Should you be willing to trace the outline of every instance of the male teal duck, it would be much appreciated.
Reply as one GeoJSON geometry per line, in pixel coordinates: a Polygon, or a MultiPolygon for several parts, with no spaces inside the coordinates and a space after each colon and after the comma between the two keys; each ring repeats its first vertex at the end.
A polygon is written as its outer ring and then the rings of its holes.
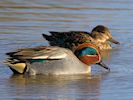
{"type": "Polygon", "coordinates": [[[31,48],[27,48],[17,49],[16,51],[12,52],[6,53],[9,57],[5,62],[14,73],[17,73],[22,74],[27,73],[30,75],[42,74],[49,75],[49,74],[51,75],[70,74],[87,74],[91,73],[91,69],[90,65],[93,64],[97,64],[103,67],[108,70],[110,70],[103,62],[102,64],[101,54],[100,56],[99,50],[95,45],[88,43],[83,43],[85,44],[81,44],[75,49],[74,53],[70,50],[65,48],[54,46],[40,46],[31,48]]]}
{"type": "Polygon", "coordinates": [[[99,25],[95,27],[91,32],[92,33],[81,31],[76,31],[62,32],[58,32],[50,31],[51,35],[42,34],[45,39],[49,41],[50,45],[54,46],[58,46],[68,48],[72,50],[73,45],[71,44],[75,44],[77,41],[78,39],[78,43],[80,39],[82,43],[83,42],[83,38],[84,38],[84,42],[88,41],[92,42],[100,48],[100,50],[109,49],[111,49],[112,48],[110,42],[117,44],[121,44],[119,42],[114,39],[113,38],[111,34],[111,33],[108,28],[102,25],[99,25]]]}

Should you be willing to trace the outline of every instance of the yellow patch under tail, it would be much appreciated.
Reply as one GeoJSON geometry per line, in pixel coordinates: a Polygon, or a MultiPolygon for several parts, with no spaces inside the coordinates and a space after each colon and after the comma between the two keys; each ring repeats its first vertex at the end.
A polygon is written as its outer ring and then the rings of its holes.
{"type": "Polygon", "coordinates": [[[26,65],[25,63],[17,63],[13,64],[9,62],[3,62],[6,64],[12,69],[19,73],[22,73],[20,74],[24,73],[26,65]]]}

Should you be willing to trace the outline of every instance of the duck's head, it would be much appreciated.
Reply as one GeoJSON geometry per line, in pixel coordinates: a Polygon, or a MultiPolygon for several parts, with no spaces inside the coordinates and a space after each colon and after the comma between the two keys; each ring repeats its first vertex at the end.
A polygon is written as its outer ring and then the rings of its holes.
{"type": "Polygon", "coordinates": [[[107,41],[109,41],[116,44],[121,44],[119,42],[114,39],[113,38],[111,34],[111,33],[108,28],[102,25],[97,25],[99,26],[94,27],[91,33],[91,36],[98,42],[103,43],[107,41]]]}
{"type": "Polygon", "coordinates": [[[110,70],[110,68],[105,65],[102,61],[102,59],[100,53],[100,49],[95,45],[91,43],[84,43],[80,45],[76,48],[75,53],[75,54],[79,59],[79,60],[88,65],[95,64],[97,64],[104,68],[108,70],[110,70]]]}

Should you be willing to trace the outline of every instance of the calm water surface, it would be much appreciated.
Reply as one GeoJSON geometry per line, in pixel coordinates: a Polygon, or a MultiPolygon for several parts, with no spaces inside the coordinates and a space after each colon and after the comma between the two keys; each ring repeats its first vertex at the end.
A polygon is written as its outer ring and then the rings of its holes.
{"type": "Polygon", "coordinates": [[[3,100],[133,100],[133,44],[133,0],[85,0],[23,0],[0,0],[0,63],[0,99],[3,100]],[[20,47],[27,47],[39,45],[49,45],[41,36],[42,33],[48,33],[48,31],[67,31],[72,30],[89,31],[98,24],[105,25],[109,27],[114,37],[121,42],[120,46],[113,45],[114,49],[110,51],[110,53],[104,57],[104,61],[111,68],[111,72],[107,73],[102,69],[97,66],[93,66],[93,73],[91,76],[87,75],[79,75],[57,76],[40,76],[42,75],[33,76],[13,75],[9,68],[1,62],[6,58],[5,53],[20,47]]]}

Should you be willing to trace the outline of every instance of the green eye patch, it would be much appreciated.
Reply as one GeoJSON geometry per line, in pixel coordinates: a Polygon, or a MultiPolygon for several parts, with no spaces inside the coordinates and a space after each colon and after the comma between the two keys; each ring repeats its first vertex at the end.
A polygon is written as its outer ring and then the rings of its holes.
{"type": "Polygon", "coordinates": [[[76,55],[79,57],[87,55],[96,55],[97,53],[96,49],[89,47],[85,47],[87,48],[84,48],[76,52],[76,55]]]}

